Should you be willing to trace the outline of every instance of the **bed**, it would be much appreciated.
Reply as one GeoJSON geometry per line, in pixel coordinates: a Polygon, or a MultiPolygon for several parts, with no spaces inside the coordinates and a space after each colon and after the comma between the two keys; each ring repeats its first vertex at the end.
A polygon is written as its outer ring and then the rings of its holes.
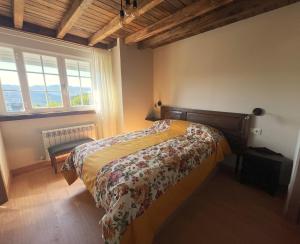
{"type": "Polygon", "coordinates": [[[103,240],[107,243],[152,243],[155,234],[163,224],[172,214],[201,184],[214,170],[218,163],[223,160],[225,155],[231,153],[241,154],[246,147],[249,129],[250,114],[243,114],[187,109],[164,106],[161,109],[161,120],[154,123],[152,127],[144,130],[130,133],[85,144],[78,147],[72,152],[62,168],[62,172],[67,182],[71,185],[79,176],[93,196],[97,207],[103,207],[106,213],[101,220],[103,240]]]}

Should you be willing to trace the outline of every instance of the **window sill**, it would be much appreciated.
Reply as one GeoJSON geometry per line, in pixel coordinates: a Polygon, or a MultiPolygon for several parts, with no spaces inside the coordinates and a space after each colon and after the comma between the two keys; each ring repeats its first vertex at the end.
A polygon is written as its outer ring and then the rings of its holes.
{"type": "Polygon", "coordinates": [[[95,110],[84,110],[82,111],[75,111],[61,112],[57,112],[39,113],[28,114],[14,115],[0,115],[0,122],[9,121],[21,120],[32,119],[36,119],[54,117],[65,116],[76,115],[91,114],[95,114],[95,110]]]}

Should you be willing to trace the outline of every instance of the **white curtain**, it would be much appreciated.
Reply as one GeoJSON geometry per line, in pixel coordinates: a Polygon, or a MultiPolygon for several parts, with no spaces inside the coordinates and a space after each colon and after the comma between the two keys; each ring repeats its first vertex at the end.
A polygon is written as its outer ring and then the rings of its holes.
{"type": "Polygon", "coordinates": [[[95,82],[94,86],[94,92],[96,107],[97,121],[98,133],[100,138],[110,137],[120,133],[122,120],[121,112],[120,99],[118,92],[118,89],[120,89],[117,84],[113,79],[112,56],[110,51],[102,50],[93,49],[94,73],[94,78],[95,82]]]}

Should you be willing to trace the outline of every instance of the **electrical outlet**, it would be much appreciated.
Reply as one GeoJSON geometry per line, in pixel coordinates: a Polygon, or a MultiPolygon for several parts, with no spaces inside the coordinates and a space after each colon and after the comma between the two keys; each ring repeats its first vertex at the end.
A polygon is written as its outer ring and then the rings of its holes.
{"type": "Polygon", "coordinates": [[[251,128],[251,133],[255,135],[262,135],[262,129],[260,128],[251,128]]]}

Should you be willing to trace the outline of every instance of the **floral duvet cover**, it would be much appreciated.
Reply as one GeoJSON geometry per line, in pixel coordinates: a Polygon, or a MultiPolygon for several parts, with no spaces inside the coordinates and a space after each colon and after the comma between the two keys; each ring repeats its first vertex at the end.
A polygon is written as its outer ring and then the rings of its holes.
{"type": "MultiPolygon", "coordinates": [[[[183,135],[171,139],[108,163],[97,172],[96,181],[92,193],[97,206],[105,209],[106,213],[101,220],[103,237],[106,243],[120,243],[121,237],[125,232],[128,225],[136,218],[142,215],[152,203],[168,190],[168,188],[174,185],[186,176],[203,161],[215,153],[218,144],[221,140],[225,139],[221,132],[211,127],[200,124],[190,123],[183,135]]],[[[112,145],[135,139],[167,130],[173,122],[173,120],[163,120],[154,123],[151,128],[110,138],[88,143],[77,147],[70,155],[63,166],[62,172],[76,171],[78,177],[82,177],[82,171],[85,158],[89,155],[112,145]]]]}

